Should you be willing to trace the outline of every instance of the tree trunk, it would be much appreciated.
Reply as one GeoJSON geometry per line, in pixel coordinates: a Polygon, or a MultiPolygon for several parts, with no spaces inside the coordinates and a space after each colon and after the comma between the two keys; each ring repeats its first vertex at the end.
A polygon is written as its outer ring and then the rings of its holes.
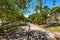
{"type": "Polygon", "coordinates": [[[42,12],[42,0],[40,0],[40,12],[42,12]]]}

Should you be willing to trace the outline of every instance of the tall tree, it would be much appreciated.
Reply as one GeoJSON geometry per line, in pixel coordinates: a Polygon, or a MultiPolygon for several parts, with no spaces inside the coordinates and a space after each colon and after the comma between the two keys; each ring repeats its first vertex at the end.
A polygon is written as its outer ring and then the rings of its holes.
{"type": "Polygon", "coordinates": [[[40,12],[42,12],[42,0],[40,0],[40,12]]]}
{"type": "Polygon", "coordinates": [[[38,13],[39,7],[37,4],[34,9],[36,12],[37,13],[38,13]]]}

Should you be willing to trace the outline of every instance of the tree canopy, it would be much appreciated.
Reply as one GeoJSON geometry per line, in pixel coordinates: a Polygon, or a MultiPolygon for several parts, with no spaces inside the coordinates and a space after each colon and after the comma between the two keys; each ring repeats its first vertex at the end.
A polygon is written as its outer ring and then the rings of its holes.
{"type": "Polygon", "coordinates": [[[0,18],[2,21],[6,21],[6,20],[14,22],[12,21],[16,21],[16,19],[19,20],[17,19],[22,19],[23,20],[24,19],[24,15],[22,11],[23,11],[29,7],[30,0],[21,0],[23,1],[19,0],[0,0],[0,18]]]}

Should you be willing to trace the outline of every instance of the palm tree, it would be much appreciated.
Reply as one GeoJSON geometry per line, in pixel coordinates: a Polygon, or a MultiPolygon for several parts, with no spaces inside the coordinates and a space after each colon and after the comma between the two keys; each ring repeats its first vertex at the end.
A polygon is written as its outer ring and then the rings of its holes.
{"type": "Polygon", "coordinates": [[[37,4],[34,9],[36,12],[37,13],[38,13],[39,7],[37,4]]]}
{"type": "Polygon", "coordinates": [[[42,0],[40,0],[40,12],[42,12],[42,0]]]}

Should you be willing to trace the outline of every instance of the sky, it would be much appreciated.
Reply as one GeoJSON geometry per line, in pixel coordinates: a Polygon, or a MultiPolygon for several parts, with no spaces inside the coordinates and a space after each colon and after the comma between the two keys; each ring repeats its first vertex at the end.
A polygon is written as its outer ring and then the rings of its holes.
{"type": "MultiPolygon", "coordinates": [[[[26,13],[25,16],[26,17],[27,17],[31,14],[35,12],[34,9],[34,8],[37,3],[37,1],[36,0],[32,0],[31,6],[30,7],[28,11],[30,11],[26,13]]],[[[49,8],[52,8],[53,6],[53,0],[46,0],[46,6],[47,4],[49,8]]],[[[60,6],[60,0],[56,0],[55,6],[60,6]]],[[[44,0],[42,0],[43,2],[44,4],[44,0]]],[[[43,6],[44,6],[44,5],[43,4],[43,6]]]]}

